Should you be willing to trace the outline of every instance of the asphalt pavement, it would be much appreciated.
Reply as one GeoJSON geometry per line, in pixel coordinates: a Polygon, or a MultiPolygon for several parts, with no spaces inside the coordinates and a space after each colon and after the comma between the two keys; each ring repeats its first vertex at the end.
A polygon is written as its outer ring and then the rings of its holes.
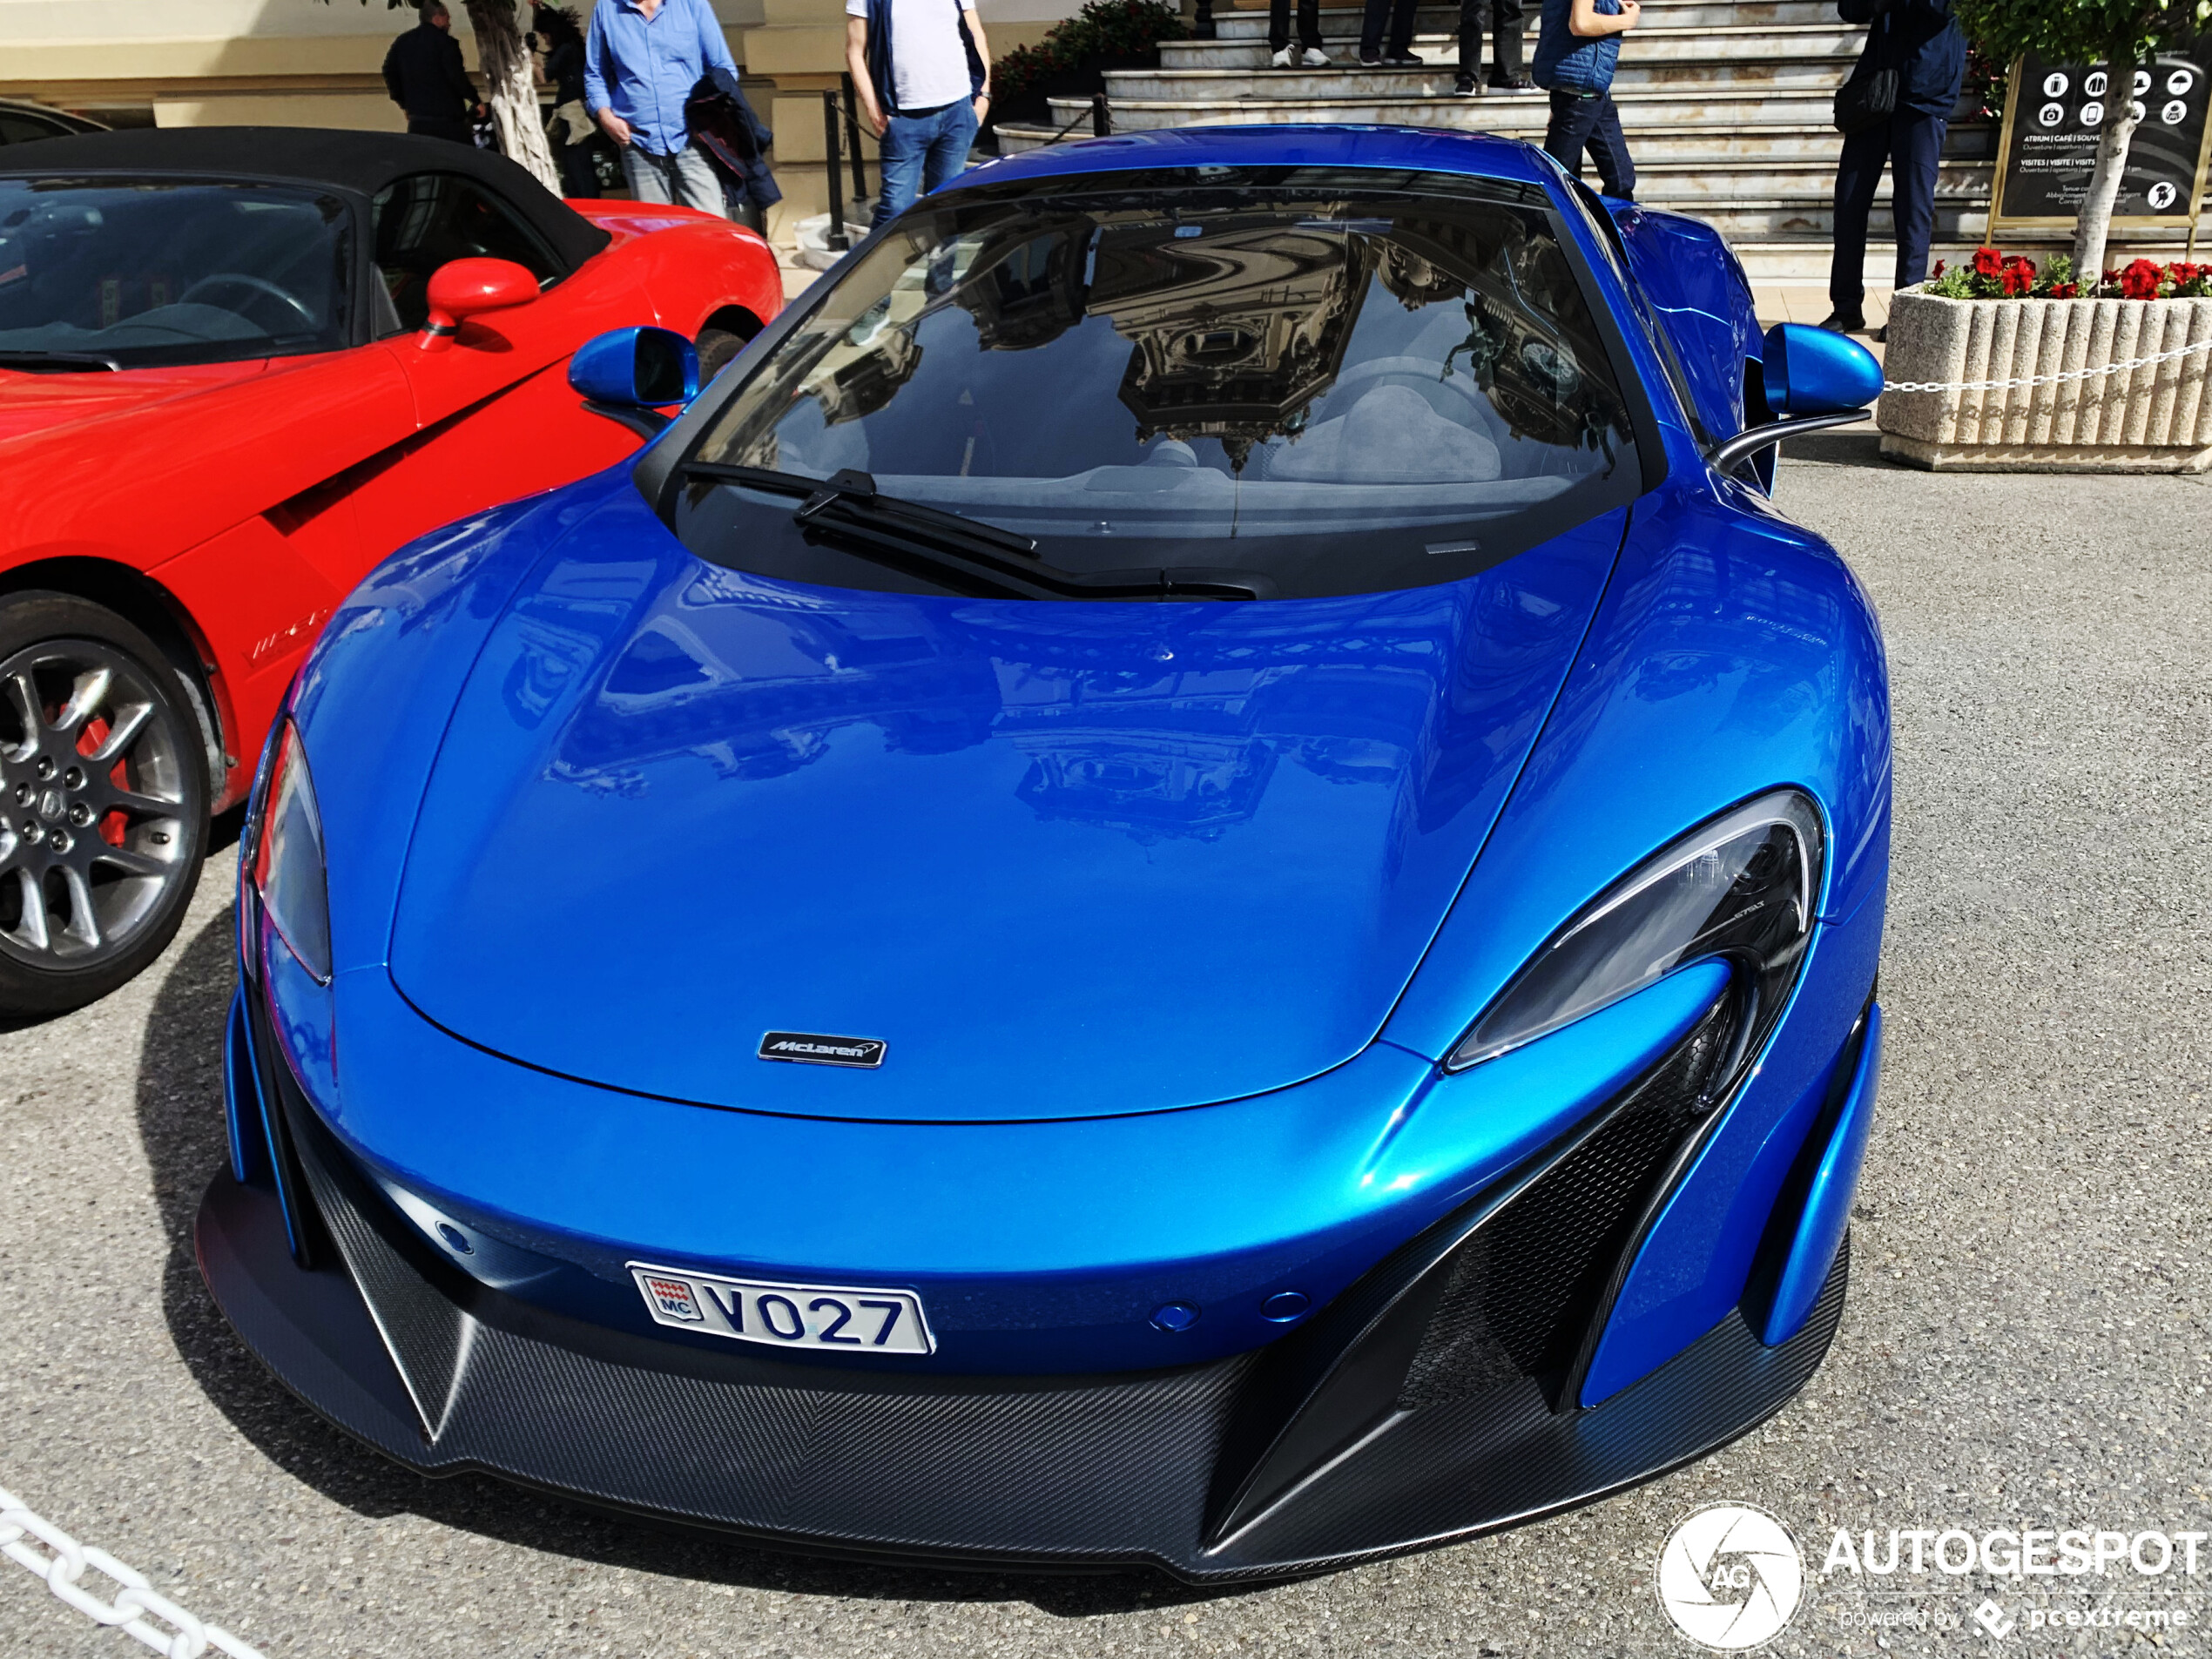
{"type": "MultiPolygon", "coordinates": [[[[325,1426],[247,1356],[212,1306],[190,1257],[189,1218],[222,1152],[219,1049],[229,984],[229,857],[214,860],[177,945],[139,981],[75,1016],[0,1033],[0,1483],[44,1518],[145,1574],[157,1591],[280,1659],[295,1656],[910,1656],[1691,1654],[1658,1605],[1654,1568],[1670,1527],[1703,1503],[1743,1501],[1780,1518],[1807,1557],[1804,1602],[1771,1653],[2212,1652],[2212,1545],[2188,1575],[2174,1534],[2212,1532],[2212,1409],[2204,1266],[2212,1220],[2212,980],[2206,912],[2212,890],[2212,482],[2179,478],[1936,476],[1885,467],[1864,435],[1808,439],[1783,468],[1779,502],[1844,550],[1878,603],[1892,655],[1898,738],[1895,873],[1881,995],[1890,1021],[1880,1108],[1857,1216],[1851,1301],[1831,1353],[1804,1393],[1771,1422],[1706,1461],[1605,1503],[1514,1532],[1320,1580],[1230,1593],[1195,1592],[1148,1575],[1042,1579],[890,1570],[778,1555],[584,1513],[483,1479],[421,1480],[325,1426]],[[1860,1534],[2046,1529],[2164,1534],[2177,1550],[2170,1570],[2008,1579],[1926,1569],[1858,1576],[1830,1560],[1837,1528],[1860,1534]],[[2053,1611],[2111,1619],[2164,1608],[2165,1619],[2040,1629],[2053,1611]]],[[[64,1605],[22,1568],[0,1559],[0,1654],[121,1656],[146,1650],[64,1605]]]]}

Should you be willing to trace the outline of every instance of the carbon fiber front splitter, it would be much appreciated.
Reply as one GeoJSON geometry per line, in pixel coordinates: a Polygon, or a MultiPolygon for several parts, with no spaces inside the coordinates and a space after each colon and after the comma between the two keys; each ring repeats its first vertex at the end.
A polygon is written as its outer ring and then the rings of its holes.
{"type": "Polygon", "coordinates": [[[1690,1460],[1745,1432],[1780,1407],[1818,1366],[1839,1321],[1849,1268],[1846,1244],[1805,1327],[1771,1350],[1734,1313],[1665,1366],[1592,1410],[1556,1410],[1534,1380],[1509,1381],[1468,1398],[1393,1412],[1363,1426],[1262,1507],[1232,1501],[1223,1473],[1268,1386],[1264,1354],[1165,1372],[1066,1378],[873,1378],[741,1352],[710,1353],[574,1321],[453,1276],[309,1152],[307,1173],[338,1258],[312,1271],[295,1266],[275,1196],[219,1174],[204,1199],[194,1233],[200,1268],[221,1309],[261,1360],[320,1414],[406,1466],[429,1475],[481,1471],[584,1501],[819,1553],[1058,1571],[1151,1564],[1195,1583],[1306,1574],[1468,1536],[1590,1501],[1690,1460]]]}

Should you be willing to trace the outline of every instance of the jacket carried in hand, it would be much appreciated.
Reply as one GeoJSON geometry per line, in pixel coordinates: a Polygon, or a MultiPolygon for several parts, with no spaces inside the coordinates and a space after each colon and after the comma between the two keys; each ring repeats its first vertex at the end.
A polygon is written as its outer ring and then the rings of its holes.
{"type": "MultiPolygon", "coordinates": [[[[1571,24],[1573,0],[1544,0],[1540,39],[1529,72],[1537,85],[1554,90],[1595,93],[1610,90],[1622,43],[1618,33],[1588,38],[1573,34],[1571,24]]],[[[1594,10],[1601,15],[1618,16],[1622,10],[1619,0],[1594,0],[1594,10]]]]}
{"type": "Polygon", "coordinates": [[[764,209],[782,199],[780,189],[774,180],[767,153],[772,144],[772,132],[755,115],[734,74],[716,66],[698,83],[685,105],[685,114],[695,145],[704,152],[731,189],[752,206],[764,209]]]}
{"type": "Polygon", "coordinates": [[[1899,111],[1947,117],[1959,98],[1966,63],[1966,41],[1948,0],[1838,0],[1838,10],[1844,23],[1870,27],[1868,40],[1848,79],[1854,82],[1887,68],[1898,72],[1897,107],[1899,111]]]}

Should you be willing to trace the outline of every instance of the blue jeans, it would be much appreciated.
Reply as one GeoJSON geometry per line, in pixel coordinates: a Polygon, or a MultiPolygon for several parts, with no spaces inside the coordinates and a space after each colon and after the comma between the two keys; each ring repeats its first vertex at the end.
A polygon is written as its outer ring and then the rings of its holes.
{"type": "Polygon", "coordinates": [[[880,143],[880,190],[870,228],[879,227],[913,204],[920,194],[935,190],[963,171],[978,127],[972,101],[961,99],[927,114],[914,116],[891,114],[880,143]]]}

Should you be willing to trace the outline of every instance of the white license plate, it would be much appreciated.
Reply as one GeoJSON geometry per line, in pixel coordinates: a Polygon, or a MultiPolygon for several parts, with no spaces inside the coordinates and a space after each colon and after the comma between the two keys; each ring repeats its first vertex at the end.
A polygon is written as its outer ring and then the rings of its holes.
{"type": "Polygon", "coordinates": [[[771,1346],[851,1353],[932,1353],[934,1346],[920,1298],[907,1291],[743,1281],[632,1262],[629,1265],[651,1316],[658,1324],[771,1346]]]}

